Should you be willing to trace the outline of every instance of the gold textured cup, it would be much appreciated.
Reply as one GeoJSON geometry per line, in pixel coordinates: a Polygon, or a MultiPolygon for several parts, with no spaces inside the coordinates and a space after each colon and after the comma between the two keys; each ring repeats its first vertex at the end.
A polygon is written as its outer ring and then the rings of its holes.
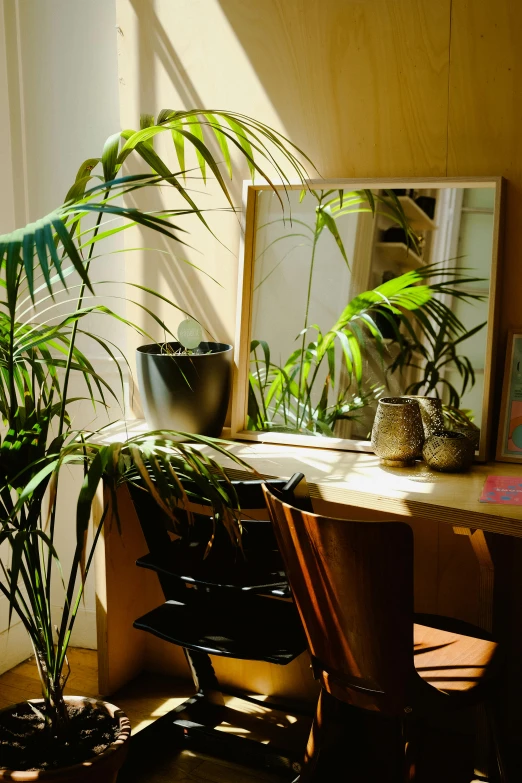
{"type": "Polygon", "coordinates": [[[438,432],[445,429],[442,405],[442,401],[438,398],[426,396],[414,395],[404,395],[404,399],[411,399],[418,402],[422,419],[425,437],[426,439],[438,432]]]}
{"type": "Polygon", "coordinates": [[[468,427],[460,426],[456,426],[453,431],[459,432],[463,434],[472,441],[475,450],[479,448],[480,440],[480,428],[473,426],[468,427]]]}
{"type": "Polygon", "coordinates": [[[444,430],[427,439],[423,448],[423,457],[430,468],[443,472],[460,472],[468,470],[473,461],[475,448],[472,441],[461,432],[444,430]]]}
{"type": "Polygon", "coordinates": [[[373,450],[380,458],[383,465],[394,467],[406,467],[412,465],[420,453],[425,439],[420,407],[415,399],[401,397],[384,397],[379,401],[372,430],[371,443],[373,450]]]}

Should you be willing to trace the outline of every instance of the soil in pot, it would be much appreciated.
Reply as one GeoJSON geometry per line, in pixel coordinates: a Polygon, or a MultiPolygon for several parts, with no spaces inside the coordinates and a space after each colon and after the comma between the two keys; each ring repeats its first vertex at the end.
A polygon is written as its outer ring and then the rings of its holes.
{"type": "MultiPolygon", "coordinates": [[[[53,740],[45,729],[44,722],[28,703],[18,704],[12,709],[6,709],[0,713],[0,769],[7,769],[23,771],[35,769],[42,770],[53,770],[82,763],[104,752],[117,739],[120,732],[119,721],[92,703],[86,701],[67,704],[70,723],[71,739],[67,745],[53,740]]],[[[39,702],[38,709],[43,715],[45,708],[39,702]]]]}

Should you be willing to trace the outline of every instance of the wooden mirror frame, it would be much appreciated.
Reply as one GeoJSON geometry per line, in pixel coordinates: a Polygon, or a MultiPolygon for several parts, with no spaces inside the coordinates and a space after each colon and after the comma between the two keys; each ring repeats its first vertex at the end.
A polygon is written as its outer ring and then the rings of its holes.
{"type": "MultiPolygon", "coordinates": [[[[339,450],[373,452],[369,441],[340,438],[321,437],[283,433],[250,431],[245,429],[247,416],[254,267],[257,192],[272,189],[267,182],[252,183],[246,180],[243,190],[242,228],[239,258],[237,314],[231,428],[231,436],[236,439],[251,441],[339,450]]],[[[504,183],[503,177],[459,177],[451,178],[330,179],[326,180],[315,179],[306,181],[309,188],[356,190],[368,188],[390,189],[406,187],[420,189],[460,187],[494,188],[495,192],[487,338],[484,371],[484,392],[482,410],[480,446],[476,454],[477,461],[485,461],[489,458],[492,435],[492,362],[498,319],[500,252],[499,246],[502,202],[504,183]]],[[[302,183],[292,183],[287,190],[302,190],[302,183]]],[[[277,190],[284,190],[283,185],[276,185],[277,190]]]]}

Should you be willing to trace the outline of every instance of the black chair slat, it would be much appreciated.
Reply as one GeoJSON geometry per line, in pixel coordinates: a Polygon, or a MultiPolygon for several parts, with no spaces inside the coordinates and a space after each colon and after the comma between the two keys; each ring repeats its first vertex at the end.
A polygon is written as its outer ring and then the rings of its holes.
{"type": "Polygon", "coordinates": [[[222,552],[211,552],[205,559],[206,542],[190,541],[179,539],[172,542],[160,552],[150,553],[138,559],[135,565],[178,579],[183,582],[195,584],[206,587],[227,588],[252,592],[287,586],[287,580],[279,551],[246,551],[244,556],[238,549],[234,550],[230,547],[224,547],[222,552]]]}
{"type": "MultiPolygon", "coordinates": [[[[243,480],[231,479],[230,483],[232,484],[238,500],[240,509],[259,509],[266,510],[266,506],[263,493],[262,486],[265,481],[264,479],[253,479],[243,480]]],[[[269,479],[267,482],[271,488],[281,492],[288,483],[288,479],[269,479]]],[[[201,491],[196,483],[184,479],[182,483],[184,488],[187,493],[194,493],[197,497],[201,491]]],[[[222,485],[225,490],[228,486],[227,482],[220,480],[218,483],[222,485]]]]}
{"type": "Polygon", "coordinates": [[[268,662],[283,665],[292,661],[306,649],[306,642],[294,603],[249,594],[248,600],[224,601],[219,595],[188,589],[186,601],[168,601],[135,621],[134,627],[190,650],[196,650],[227,657],[268,662]]]}

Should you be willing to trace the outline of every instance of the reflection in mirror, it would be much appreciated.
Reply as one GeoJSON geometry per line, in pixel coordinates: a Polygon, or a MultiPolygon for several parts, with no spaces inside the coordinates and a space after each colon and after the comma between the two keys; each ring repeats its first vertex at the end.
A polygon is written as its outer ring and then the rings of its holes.
{"type": "Polygon", "coordinates": [[[494,256],[496,182],[468,183],[458,187],[400,187],[365,190],[290,190],[290,209],[283,216],[276,194],[260,186],[256,189],[250,337],[249,384],[245,429],[253,432],[298,434],[322,438],[369,440],[377,402],[380,396],[410,394],[436,396],[443,400],[446,426],[480,428],[486,422],[487,402],[484,373],[488,364],[488,319],[491,315],[490,286],[494,256]]]}

